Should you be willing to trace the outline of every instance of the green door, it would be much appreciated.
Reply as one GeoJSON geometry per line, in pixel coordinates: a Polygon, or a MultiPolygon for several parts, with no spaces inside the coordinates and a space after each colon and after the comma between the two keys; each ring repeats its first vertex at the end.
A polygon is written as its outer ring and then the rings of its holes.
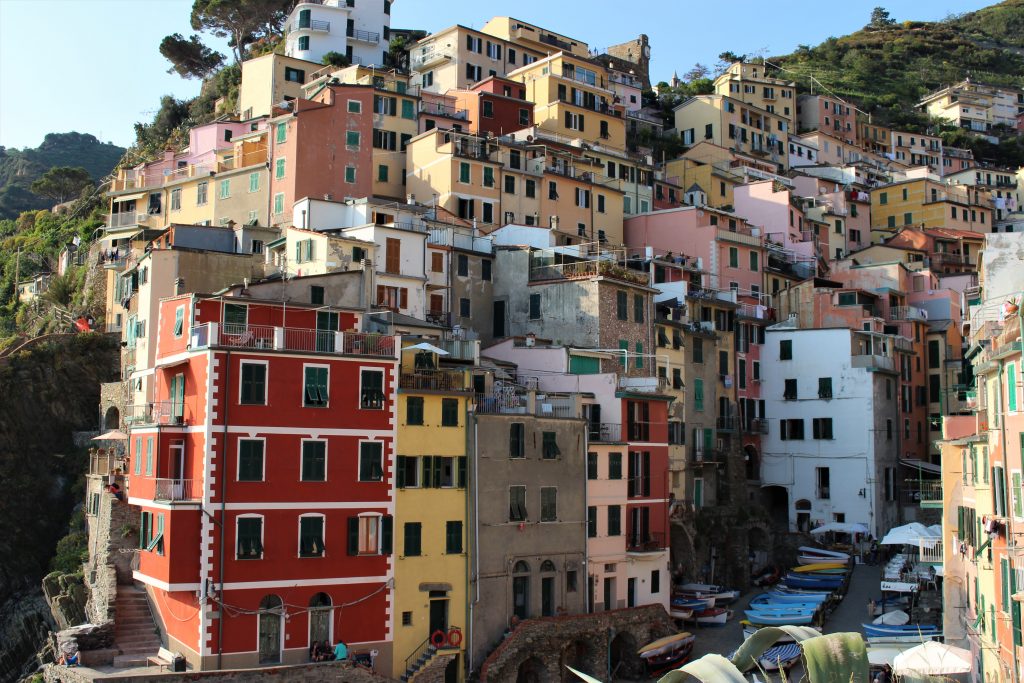
{"type": "Polygon", "coordinates": [[[694,480],[694,506],[699,509],[703,507],[703,487],[704,483],[702,479],[698,478],[694,480]]]}
{"type": "Polygon", "coordinates": [[[338,329],[339,322],[338,313],[332,312],[321,311],[317,313],[316,326],[316,345],[315,350],[319,352],[333,352],[335,349],[335,333],[338,329]]]}

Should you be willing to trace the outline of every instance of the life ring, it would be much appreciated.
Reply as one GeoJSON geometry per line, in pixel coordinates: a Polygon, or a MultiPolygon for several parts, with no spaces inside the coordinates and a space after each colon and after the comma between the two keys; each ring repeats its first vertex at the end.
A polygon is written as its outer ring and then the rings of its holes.
{"type": "Polygon", "coordinates": [[[437,629],[431,636],[431,643],[437,648],[442,647],[446,641],[446,635],[444,631],[437,629]]]}
{"type": "Polygon", "coordinates": [[[450,647],[455,648],[459,647],[462,641],[462,634],[460,630],[456,628],[453,628],[448,631],[447,638],[447,642],[450,647]]]}

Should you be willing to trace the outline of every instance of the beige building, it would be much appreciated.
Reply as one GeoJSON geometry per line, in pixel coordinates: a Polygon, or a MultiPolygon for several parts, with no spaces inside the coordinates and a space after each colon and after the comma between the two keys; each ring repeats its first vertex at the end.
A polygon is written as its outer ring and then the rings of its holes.
{"type": "Polygon", "coordinates": [[[999,125],[1015,128],[1018,114],[1024,112],[1024,90],[1016,88],[975,83],[968,79],[931,93],[922,99],[918,106],[930,116],[950,121],[963,128],[976,132],[984,133],[999,125]]]}
{"type": "Polygon", "coordinates": [[[453,89],[465,89],[489,76],[505,76],[510,72],[546,56],[546,51],[539,51],[482,31],[459,25],[455,25],[437,32],[420,40],[410,47],[410,69],[414,72],[412,82],[428,92],[445,93],[453,89]]]}
{"type": "Polygon", "coordinates": [[[737,152],[748,153],[773,162],[783,169],[788,168],[788,140],[790,125],[786,118],[727,96],[719,95],[697,95],[674,108],[675,127],[684,144],[693,145],[700,141],[705,140],[737,152]]]}
{"type": "Polygon", "coordinates": [[[740,62],[734,62],[719,76],[715,79],[714,84],[716,94],[730,97],[787,119],[791,125],[796,122],[796,97],[797,87],[795,82],[769,76],[767,67],[763,64],[756,64],[740,62]]]}
{"type": "Polygon", "coordinates": [[[243,120],[271,115],[273,105],[282,101],[302,97],[302,86],[312,78],[314,74],[324,68],[321,64],[279,54],[271,53],[242,62],[242,82],[239,95],[239,112],[243,120]]]}
{"type": "Polygon", "coordinates": [[[544,54],[552,54],[556,52],[564,52],[586,58],[591,54],[588,44],[578,40],[511,17],[494,17],[485,24],[482,31],[488,34],[499,37],[528,49],[544,54]]]}

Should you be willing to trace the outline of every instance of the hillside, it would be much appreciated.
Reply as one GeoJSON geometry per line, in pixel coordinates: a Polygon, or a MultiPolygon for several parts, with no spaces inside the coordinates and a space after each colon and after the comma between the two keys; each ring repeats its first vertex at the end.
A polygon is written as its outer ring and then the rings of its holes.
{"type": "Polygon", "coordinates": [[[1024,87],[1024,0],[1007,0],[975,12],[952,16],[939,22],[870,23],[861,30],[839,38],[832,37],[815,47],[801,45],[793,54],[769,58],[770,62],[781,66],[788,71],[784,76],[798,81],[805,89],[810,90],[813,76],[815,92],[822,85],[839,95],[855,100],[861,108],[876,115],[878,121],[898,125],[922,125],[926,122],[912,110],[915,103],[927,92],[970,76],[973,80],[986,83],[1024,87]]]}
{"type": "Polygon", "coordinates": [[[0,147],[0,219],[17,217],[22,211],[46,208],[50,208],[52,201],[34,194],[28,189],[33,181],[54,166],[84,167],[96,181],[110,173],[125,152],[124,148],[101,142],[91,134],[71,133],[49,133],[38,147],[19,150],[0,147]]]}

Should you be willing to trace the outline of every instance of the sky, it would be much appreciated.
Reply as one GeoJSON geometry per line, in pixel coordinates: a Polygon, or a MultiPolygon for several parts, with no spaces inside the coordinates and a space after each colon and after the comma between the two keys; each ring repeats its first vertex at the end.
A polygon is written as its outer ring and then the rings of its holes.
{"type": "MultiPolygon", "coordinates": [[[[157,49],[163,36],[177,32],[188,35],[191,0],[0,0],[0,147],[37,147],[46,133],[77,131],[123,146],[132,144],[134,122],[150,120],[163,94],[185,99],[199,93],[199,83],[166,73],[169,65],[157,49]]],[[[849,0],[828,5],[802,0],[737,0],[710,2],[691,0],[624,1],[620,0],[394,0],[391,26],[434,31],[457,23],[479,28],[493,15],[508,14],[602,48],[647,34],[652,48],[651,81],[669,80],[674,70],[683,75],[698,62],[713,68],[718,54],[727,50],[740,54],[786,54],[800,44],[815,45],[830,36],[842,36],[866,25],[873,7],[882,3],[896,20],[936,20],[989,5],[994,0],[941,0],[927,4],[917,0],[849,0]]],[[[224,42],[210,37],[207,43],[228,55],[224,42]]]]}

